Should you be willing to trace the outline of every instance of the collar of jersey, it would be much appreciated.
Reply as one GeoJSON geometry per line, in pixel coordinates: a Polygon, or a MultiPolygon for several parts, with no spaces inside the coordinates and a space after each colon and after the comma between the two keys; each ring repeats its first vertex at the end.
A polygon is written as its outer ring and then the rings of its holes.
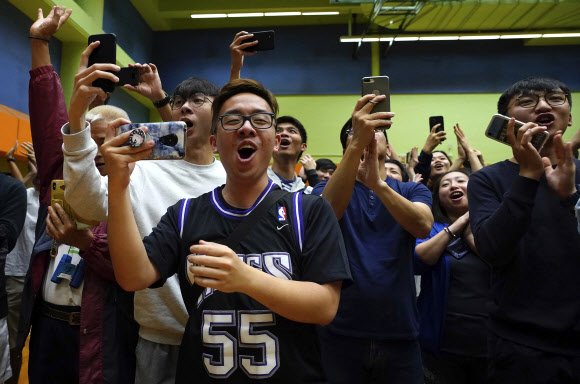
{"type": "Polygon", "coordinates": [[[210,200],[215,210],[220,214],[225,217],[230,219],[241,220],[251,213],[256,206],[277,186],[272,180],[269,180],[267,185],[265,188],[251,207],[245,210],[240,210],[228,208],[225,204],[220,197],[219,189],[223,187],[217,187],[211,192],[211,196],[210,200]]]}

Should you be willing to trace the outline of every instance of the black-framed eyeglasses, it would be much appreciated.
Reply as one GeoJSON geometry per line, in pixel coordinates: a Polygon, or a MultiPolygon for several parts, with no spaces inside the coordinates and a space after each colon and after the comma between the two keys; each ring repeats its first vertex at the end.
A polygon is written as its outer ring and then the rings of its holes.
{"type": "MultiPolygon", "coordinates": [[[[353,135],[353,128],[351,128],[347,130],[346,133],[349,136],[353,135]]],[[[385,130],[382,128],[375,128],[374,131],[375,133],[379,132],[383,132],[385,130]]]]}
{"type": "Polygon", "coordinates": [[[175,96],[171,98],[170,102],[170,106],[172,110],[177,110],[181,108],[185,103],[189,103],[192,107],[201,107],[207,100],[211,104],[212,102],[205,94],[201,93],[197,93],[186,99],[180,96],[175,96]]]}
{"type": "Polygon", "coordinates": [[[245,121],[249,120],[251,125],[256,129],[266,129],[271,128],[275,121],[275,113],[259,112],[250,115],[230,114],[226,114],[219,117],[220,124],[224,130],[233,131],[240,129],[244,125],[245,121]]]}
{"type": "Polygon", "coordinates": [[[553,107],[558,106],[565,104],[568,95],[563,92],[559,92],[549,92],[544,95],[540,95],[532,94],[517,97],[511,105],[506,109],[510,108],[517,103],[517,105],[523,108],[535,108],[539,102],[542,97],[549,105],[553,107]]]}

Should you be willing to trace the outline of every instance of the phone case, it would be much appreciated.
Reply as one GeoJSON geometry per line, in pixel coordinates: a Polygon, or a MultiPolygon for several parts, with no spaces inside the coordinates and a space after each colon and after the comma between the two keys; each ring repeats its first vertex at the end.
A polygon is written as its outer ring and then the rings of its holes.
{"type": "Polygon", "coordinates": [[[381,95],[385,95],[388,97],[374,106],[372,112],[391,112],[390,102],[389,77],[385,76],[374,76],[372,77],[364,77],[362,80],[362,96],[369,94],[381,95]]]}
{"type": "Polygon", "coordinates": [[[139,79],[140,73],[138,68],[132,67],[122,67],[120,71],[116,73],[119,80],[114,86],[122,86],[126,84],[131,84],[129,85],[135,86],[139,85],[139,79]]]}
{"type": "MultiPolygon", "coordinates": [[[[507,136],[507,125],[509,122],[510,118],[496,113],[492,118],[485,132],[486,136],[494,140],[510,146],[507,136]]],[[[539,152],[549,137],[548,132],[540,132],[533,136],[530,142],[539,152]]],[[[516,120],[514,127],[514,132],[517,136],[517,130],[525,124],[516,120]]]]}
{"type": "MultiPolygon", "coordinates": [[[[107,63],[116,64],[116,35],[111,33],[112,34],[104,34],[90,35],[88,39],[88,45],[95,41],[100,41],[99,46],[95,48],[89,57],[88,67],[96,63],[107,63]]],[[[93,86],[102,88],[106,92],[110,93],[114,91],[115,83],[107,79],[97,79],[92,84],[93,86]]]]}
{"type": "Polygon", "coordinates": [[[127,145],[138,146],[145,141],[153,140],[155,143],[151,155],[143,160],[170,160],[181,159],[185,157],[186,142],[185,137],[187,128],[185,122],[178,122],[148,123],[139,123],[123,125],[117,128],[117,135],[134,130],[140,127],[147,127],[148,131],[144,136],[142,130],[135,131],[131,136],[127,145]]]}
{"type": "Polygon", "coordinates": [[[432,127],[438,124],[440,124],[440,125],[436,130],[436,132],[444,131],[444,120],[443,116],[432,116],[430,117],[429,118],[429,131],[431,131],[432,127]]]}
{"type": "Polygon", "coordinates": [[[258,40],[258,44],[247,48],[243,51],[249,52],[270,50],[274,50],[274,38],[275,34],[273,30],[265,31],[253,32],[249,33],[255,35],[250,39],[244,40],[244,43],[250,42],[258,40]]]}
{"type": "Polygon", "coordinates": [[[98,226],[100,223],[96,221],[85,219],[77,215],[67,202],[64,195],[65,187],[63,180],[52,180],[51,185],[51,205],[54,209],[57,202],[64,210],[70,218],[76,222],[77,229],[82,229],[94,227],[98,226]]]}

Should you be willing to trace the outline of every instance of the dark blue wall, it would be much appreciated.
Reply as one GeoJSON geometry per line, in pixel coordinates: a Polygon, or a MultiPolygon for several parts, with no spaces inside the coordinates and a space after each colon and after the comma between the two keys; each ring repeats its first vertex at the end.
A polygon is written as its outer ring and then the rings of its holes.
{"type": "MultiPolygon", "coordinates": [[[[392,93],[474,93],[501,92],[514,82],[526,76],[537,75],[555,77],[565,82],[574,90],[580,90],[580,50],[577,45],[563,46],[524,46],[522,40],[496,40],[492,41],[420,42],[396,42],[386,56],[381,59],[381,74],[390,76],[392,93]]],[[[242,76],[255,79],[263,83],[277,94],[356,94],[360,92],[360,78],[371,74],[370,43],[363,44],[357,59],[351,58],[355,43],[339,43],[339,36],[348,34],[345,26],[322,26],[318,27],[273,27],[276,33],[276,47],[274,51],[259,52],[256,56],[246,57],[242,76]]],[[[190,76],[199,76],[223,85],[229,79],[230,65],[229,46],[237,30],[215,30],[199,31],[184,31],[154,32],[153,62],[157,64],[166,90],[171,91],[178,82],[190,76]]]]}
{"type": "Polygon", "coordinates": [[[150,62],[152,55],[152,45],[153,33],[151,29],[131,3],[127,0],[122,1],[118,0],[105,0],[104,4],[103,25],[103,30],[107,33],[115,33],[117,37],[117,42],[123,49],[135,62],[144,63],[150,62]]]}
{"type": "MultiPolygon", "coordinates": [[[[31,66],[29,38],[27,38],[32,21],[6,0],[0,0],[0,38],[2,50],[0,54],[0,67],[2,71],[0,98],[0,104],[10,107],[24,113],[28,114],[28,83],[30,78],[29,73],[31,66]]],[[[56,71],[60,74],[62,44],[58,39],[52,38],[50,44],[51,59],[56,71]]]]}

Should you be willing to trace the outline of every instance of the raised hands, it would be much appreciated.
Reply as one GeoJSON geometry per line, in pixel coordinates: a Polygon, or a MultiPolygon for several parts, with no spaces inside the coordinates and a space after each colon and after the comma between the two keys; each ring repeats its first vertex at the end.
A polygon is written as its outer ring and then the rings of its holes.
{"type": "Polygon", "coordinates": [[[38,15],[37,19],[30,28],[30,36],[45,39],[50,39],[54,33],[56,33],[60,28],[68,19],[72,12],[72,9],[66,10],[66,7],[53,6],[46,18],[43,16],[43,12],[41,8],[38,9],[38,15]]]}
{"type": "Polygon", "coordinates": [[[299,160],[303,166],[303,169],[308,170],[316,169],[316,163],[312,157],[308,154],[304,154],[299,160]]]}
{"type": "Polygon", "coordinates": [[[110,80],[116,83],[120,80],[116,75],[108,71],[119,71],[120,67],[114,64],[102,63],[97,63],[87,68],[89,56],[100,43],[99,41],[95,41],[88,46],[82,54],[78,72],[75,76],[74,86],[68,113],[71,133],[76,133],[85,128],[85,114],[90,104],[97,98],[99,98],[104,101],[108,96],[102,88],[91,85],[96,79],[101,78],[110,80]]]}
{"type": "Polygon", "coordinates": [[[534,123],[527,123],[518,129],[517,136],[514,133],[515,119],[511,118],[507,126],[507,137],[512,149],[514,157],[520,166],[520,175],[532,179],[539,180],[544,172],[544,164],[540,155],[530,142],[533,135],[546,130],[546,127],[541,127],[534,123]]]}
{"type": "Polygon", "coordinates": [[[553,139],[554,152],[557,160],[557,167],[554,169],[549,158],[543,156],[542,160],[544,167],[544,171],[549,186],[560,199],[564,200],[576,192],[575,177],[576,166],[573,160],[572,151],[572,142],[564,143],[562,139],[562,132],[559,130],[553,139]]]}
{"type": "Polygon", "coordinates": [[[122,87],[140,94],[154,102],[162,100],[165,96],[157,68],[154,64],[141,64],[138,63],[134,64],[129,64],[129,67],[134,67],[139,69],[139,86],[133,86],[129,84],[126,84],[122,87]]]}
{"type": "Polygon", "coordinates": [[[243,66],[243,60],[244,56],[248,56],[253,55],[257,53],[257,51],[251,52],[247,52],[243,50],[247,48],[258,44],[258,41],[246,42],[244,41],[251,38],[255,35],[249,34],[245,31],[239,31],[235,36],[233,41],[230,45],[231,61],[231,72],[230,81],[235,79],[239,79],[241,70],[243,66]]]}
{"type": "Polygon", "coordinates": [[[353,148],[362,151],[371,143],[375,136],[375,129],[379,129],[386,128],[392,124],[391,118],[395,116],[393,112],[378,112],[372,113],[372,110],[377,103],[385,99],[386,95],[381,95],[377,96],[373,94],[362,96],[358,101],[352,114],[352,140],[349,146],[353,145],[353,148]]]}
{"type": "Polygon", "coordinates": [[[6,151],[5,157],[8,159],[13,158],[15,152],[18,147],[18,140],[16,140],[14,145],[7,153],[6,151]]]}
{"type": "Polygon", "coordinates": [[[435,124],[431,129],[429,136],[428,136],[423,148],[423,151],[428,154],[431,154],[434,149],[446,139],[446,131],[435,132],[440,125],[441,124],[435,124]]]}

